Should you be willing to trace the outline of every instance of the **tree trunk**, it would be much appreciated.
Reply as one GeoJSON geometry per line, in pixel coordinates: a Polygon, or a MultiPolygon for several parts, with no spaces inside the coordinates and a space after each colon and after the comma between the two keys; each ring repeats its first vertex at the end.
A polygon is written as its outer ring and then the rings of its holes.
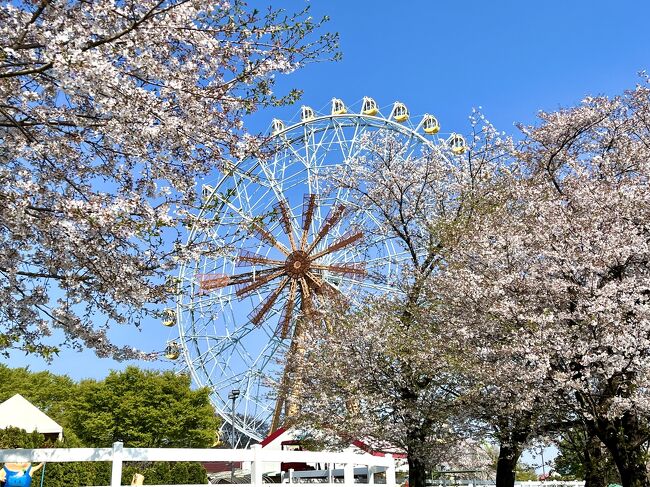
{"type": "Polygon", "coordinates": [[[407,454],[408,463],[409,467],[409,487],[425,487],[426,483],[426,466],[424,462],[416,455],[412,454],[410,450],[407,454]]]}
{"type": "Polygon", "coordinates": [[[623,487],[650,487],[650,480],[647,469],[645,447],[639,446],[633,449],[627,445],[623,446],[619,445],[615,451],[610,451],[618,469],[621,479],[621,483],[623,487]]]}
{"type": "Polygon", "coordinates": [[[502,427],[497,437],[500,443],[499,448],[499,456],[497,462],[496,483],[496,487],[513,487],[515,480],[517,463],[522,452],[522,448],[530,434],[530,416],[520,416],[517,426],[502,427]]]}
{"type": "Polygon", "coordinates": [[[607,476],[610,463],[603,450],[604,446],[598,437],[587,433],[583,452],[584,456],[584,461],[583,465],[585,478],[585,487],[605,487],[609,484],[607,476]]]}
{"type": "Polygon", "coordinates": [[[499,454],[497,462],[496,477],[496,487],[513,487],[515,482],[515,473],[517,462],[519,457],[519,453],[516,448],[512,448],[512,446],[505,444],[501,444],[499,450],[499,454]]]}
{"type": "Polygon", "coordinates": [[[588,424],[590,428],[598,436],[608,449],[618,469],[623,487],[650,487],[650,479],[647,467],[647,452],[645,446],[648,436],[645,426],[636,415],[629,413],[613,420],[598,418],[597,422],[588,424]]]}

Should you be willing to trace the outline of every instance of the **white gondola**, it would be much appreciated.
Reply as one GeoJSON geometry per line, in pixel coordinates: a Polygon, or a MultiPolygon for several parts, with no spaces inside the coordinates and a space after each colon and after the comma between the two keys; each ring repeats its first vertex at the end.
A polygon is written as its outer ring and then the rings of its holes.
{"type": "Polygon", "coordinates": [[[397,122],[402,123],[409,119],[409,115],[408,110],[405,104],[399,102],[395,102],[391,113],[391,117],[397,122]]]}
{"type": "Polygon", "coordinates": [[[302,106],[301,109],[301,120],[302,122],[306,122],[314,119],[315,115],[314,111],[311,107],[307,106],[302,106]]]}
{"type": "Polygon", "coordinates": [[[272,133],[274,136],[277,135],[285,129],[285,125],[284,124],[281,120],[277,119],[273,119],[272,122],[272,133]]]}
{"type": "Polygon", "coordinates": [[[362,111],[361,109],[362,114],[372,116],[376,115],[379,111],[375,100],[369,97],[363,97],[362,111]]]}
{"type": "Polygon", "coordinates": [[[465,140],[461,134],[452,133],[447,142],[452,152],[457,155],[463,154],[467,149],[465,140]]]}
{"type": "Polygon", "coordinates": [[[423,130],[426,134],[431,135],[438,133],[440,129],[439,123],[435,116],[429,114],[425,114],[423,118],[422,125],[423,130]]]}
{"type": "Polygon", "coordinates": [[[164,354],[167,359],[174,360],[178,359],[180,355],[180,349],[179,344],[174,341],[168,342],[168,343],[164,354]]]}
{"type": "Polygon", "coordinates": [[[167,327],[171,327],[175,325],[176,323],[176,315],[175,310],[171,308],[168,308],[163,311],[162,324],[167,327]]]}
{"type": "Polygon", "coordinates": [[[332,107],[331,114],[334,115],[340,115],[345,114],[347,113],[347,109],[343,101],[339,99],[333,97],[332,102],[332,107]]]}

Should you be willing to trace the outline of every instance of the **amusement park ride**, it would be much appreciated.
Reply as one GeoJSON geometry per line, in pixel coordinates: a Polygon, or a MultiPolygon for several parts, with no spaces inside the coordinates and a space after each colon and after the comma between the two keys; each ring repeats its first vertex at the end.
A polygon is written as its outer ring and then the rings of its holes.
{"type": "Polygon", "coordinates": [[[358,113],[350,113],[342,100],[333,98],[330,114],[321,114],[303,105],[300,121],[288,126],[274,119],[266,146],[269,158],[246,158],[223,168],[223,176],[212,185],[204,185],[202,208],[188,239],[195,246],[205,242],[224,249],[216,255],[207,255],[180,267],[176,308],[164,311],[163,325],[177,328],[179,337],[169,342],[164,356],[173,361],[182,357],[196,384],[210,388],[213,404],[229,427],[239,432],[236,442],[259,441],[297,412],[296,395],[303,352],[300,342],[323,296],[340,293],[347,297],[365,293],[395,292],[394,285],[407,252],[383,229],[379,218],[368,208],[357,204],[351,190],[332,185],[329,175],[358,158],[369,157],[367,138],[389,136],[399,140],[403,158],[421,156],[424,151],[436,151],[440,157],[453,157],[466,151],[465,139],[458,133],[439,139],[440,125],[435,116],[426,113],[415,127],[405,104],[396,101],[385,118],[373,98],[364,97],[358,113]],[[232,410],[227,396],[232,389],[243,391],[232,410]]]}

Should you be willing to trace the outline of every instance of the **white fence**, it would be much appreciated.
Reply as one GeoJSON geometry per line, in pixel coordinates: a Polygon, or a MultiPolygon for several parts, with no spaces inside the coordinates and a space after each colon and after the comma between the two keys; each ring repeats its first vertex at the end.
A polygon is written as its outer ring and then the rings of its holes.
{"type": "Polygon", "coordinates": [[[546,480],[544,481],[519,481],[515,482],[515,487],[584,487],[585,483],[585,480],[567,481],[546,480]]]}
{"type": "MultiPolygon", "coordinates": [[[[544,481],[515,481],[514,487],[584,487],[585,483],[585,480],[567,481],[546,480],[544,481]]],[[[466,480],[458,480],[443,479],[432,481],[426,485],[437,487],[473,487],[494,486],[496,482],[492,481],[466,480]]]]}
{"type": "MultiPolygon", "coordinates": [[[[283,451],[262,449],[259,445],[253,445],[251,449],[208,449],[146,448],[124,448],[122,442],[115,442],[112,448],[26,449],[0,450],[0,462],[89,462],[101,461],[112,462],[111,487],[121,486],[122,462],[155,461],[242,462],[251,462],[250,484],[237,484],[243,487],[259,487],[273,485],[263,483],[264,464],[282,462],[317,463],[330,465],[329,475],[325,476],[327,483],[318,483],[323,487],[333,487],[350,486],[354,485],[355,466],[367,467],[368,483],[374,485],[374,473],[385,472],[385,487],[395,487],[395,463],[390,453],[384,457],[333,452],[283,451]],[[334,468],[337,464],[343,466],[343,483],[334,483],[334,468]]],[[[288,480],[292,482],[300,477],[296,471],[288,480]]]]}

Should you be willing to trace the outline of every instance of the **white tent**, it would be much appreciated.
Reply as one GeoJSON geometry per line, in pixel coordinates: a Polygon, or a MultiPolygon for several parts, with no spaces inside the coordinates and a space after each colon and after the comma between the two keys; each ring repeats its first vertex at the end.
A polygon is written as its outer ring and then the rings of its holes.
{"type": "Polygon", "coordinates": [[[55,436],[60,440],[63,436],[63,428],[18,393],[4,402],[0,404],[0,429],[4,429],[10,427],[15,427],[23,429],[29,432],[35,431],[49,437],[55,436]]]}

